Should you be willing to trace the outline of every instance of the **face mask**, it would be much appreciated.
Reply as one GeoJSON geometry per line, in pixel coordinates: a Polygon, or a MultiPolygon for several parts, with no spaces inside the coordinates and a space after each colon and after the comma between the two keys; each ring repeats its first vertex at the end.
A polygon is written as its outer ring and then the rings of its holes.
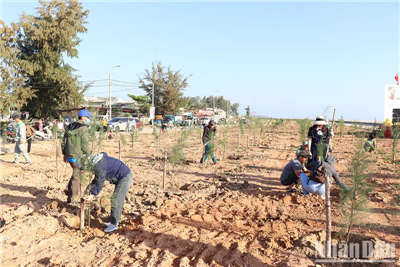
{"type": "Polygon", "coordinates": [[[88,119],[83,123],[88,124],[90,123],[90,119],[88,119]]]}

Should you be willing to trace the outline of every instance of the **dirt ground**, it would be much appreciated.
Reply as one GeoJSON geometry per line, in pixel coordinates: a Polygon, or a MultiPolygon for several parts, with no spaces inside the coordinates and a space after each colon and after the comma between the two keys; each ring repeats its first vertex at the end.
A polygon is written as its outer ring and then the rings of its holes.
{"type": "MultiPolygon", "coordinates": [[[[225,155],[227,159],[222,159],[223,151],[220,145],[216,146],[217,166],[208,160],[203,169],[199,162],[201,155],[200,130],[193,130],[187,140],[186,163],[180,166],[167,165],[164,190],[163,185],[164,149],[170,151],[182,131],[175,130],[160,138],[159,148],[153,134],[140,134],[133,148],[129,136],[124,134],[127,144],[122,146],[121,158],[133,171],[134,181],[126,198],[123,216],[118,230],[109,234],[103,232],[101,223],[108,219],[110,208],[109,199],[114,187],[107,183],[100,195],[91,206],[91,225],[79,230],[79,208],[66,204],[66,197],[63,193],[72,171],[59,157],[58,164],[59,181],[57,181],[55,146],[53,141],[34,142],[31,154],[33,165],[13,164],[13,144],[4,146],[10,152],[1,156],[1,211],[4,220],[1,229],[1,266],[8,266],[234,266],[316,266],[315,262],[303,250],[299,240],[313,233],[326,230],[324,200],[318,196],[303,196],[298,193],[288,193],[278,180],[284,166],[295,157],[295,149],[301,144],[297,124],[292,121],[277,129],[247,138],[247,132],[239,138],[242,145],[238,148],[239,127],[231,127],[227,133],[228,145],[225,155]]],[[[370,181],[376,186],[371,197],[371,210],[363,215],[363,224],[357,224],[353,229],[353,233],[396,244],[396,263],[377,265],[382,266],[399,266],[400,246],[400,186],[399,167],[378,154],[370,154],[371,164],[368,170],[370,181]]],[[[350,163],[356,143],[350,135],[333,138],[333,155],[337,158],[336,169],[345,183],[349,178],[347,167],[350,163]]],[[[116,139],[92,144],[95,152],[103,151],[119,159],[119,145],[116,139]]],[[[338,223],[341,218],[338,209],[339,189],[335,183],[332,189],[332,223],[334,232],[339,230],[338,223]]],[[[377,139],[381,150],[389,152],[392,139],[377,139]]],[[[222,137],[223,127],[218,126],[218,136],[222,137]]]]}

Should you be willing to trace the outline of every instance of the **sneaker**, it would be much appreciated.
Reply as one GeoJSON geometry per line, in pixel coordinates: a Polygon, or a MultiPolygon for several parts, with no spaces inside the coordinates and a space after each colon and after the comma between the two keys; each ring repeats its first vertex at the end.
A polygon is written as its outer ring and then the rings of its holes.
{"type": "Polygon", "coordinates": [[[118,225],[115,225],[111,224],[103,231],[107,232],[111,232],[114,231],[118,229],[118,225]]]}
{"type": "Polygon", "coordinates": [[[26,162],[25,165],[31,165],[33,163],[29,162],[26,162]]]}
{"type": "Polygon", "coordinates": [[[103,221],[102,226],[107,227],[112,223],[110,222],[104,222],[103,221]]]}
{"type": "Polygon", "coordinates": [[[11,163],[15,164],[19,164],[19,161],[14,161],[11,163]]]}

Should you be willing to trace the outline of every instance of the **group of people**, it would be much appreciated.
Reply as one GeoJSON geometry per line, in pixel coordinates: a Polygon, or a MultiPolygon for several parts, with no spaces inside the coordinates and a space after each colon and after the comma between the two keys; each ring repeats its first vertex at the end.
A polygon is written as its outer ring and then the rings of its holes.
{"type": "Polygon", "coordinates": [[[121,161],[115,158],[109,156],[104,152],[94,155],[91,154],[89,143],[89,133],[88,126],[90,122],[91,115],[88,110],[84,109],[79,112],[77,121],[72,123],[65,127],[65,132],[61,146],[64,157],[64,162],[69,163],[73,172],[68,184],[64,192],[67,196],[67,203],[74,205],[78,204],[80,196],[79,192],[81,185],[82,171],[85,170],[92,172],[95,176],[85,191],[87,201],[91,201],[93,197],[98,195],[102,189],[105,181],[108,181],[116,186],[111,197],[111,221],[103,224],[106,227],[104,231],[109,232],[117,230],[122,213],[125,197],[133,181],[133,176],[131,170],[121,161]]]}
{"type": "Polygon", "coordinates": [[[309,128],[308,135],[308,140],[302,142],[301,146],[296,151],[296,158],[287,164],[284,168],[280,178],[282,185],[288,186],[287,188],[289,192],[299,192],[297,185],[301,184],[303,195],[314,194],[320,195],[325,199],[325,185],[314,178],[318,170],[324,169],[326,173],[326,177],[332,177],[338,185],[348,191],[348,188],[341,180],[334,168],[335,162],[335,157],[332,155],[328,155],[328,152],[332,152],[331,138],[333,137],[333,129],[329,123],[324,117],[320,115],[313,122],[313,126],[309,128]]]}
{"type": "MultiPolygon", "coordinates": [[[[122,213],[125,197],[128,192],[133,180],[132,172],[122,161],[109,156],[104,152],[92,156],[89,144],[89,123],[92,116],[87,109],[79,111],[78,120],[68,123],[64,123],[64,136],[61,146],[65,162],[70,164],[72,171],[72,175],[64,191],[67,196],[67,202],[76,205],[80,200],[80,190],[83,170],[91,171],[95,176],[86,189],[86,200],[90,201],[95,196],[99,194],[103,187],[105,180],[116,186],[111,197],[111,221],[104,224],[106,233],[117,230],[122,213]]],[[[329,122],[325,120],[323,116],[318,116],[308,131],[308,140],[303,141],[301,145],[296,151],[296,158],[285,166],[280,177],[280,181],[291,192],[299,192],[297,185],[301,184],[303,195],[315,194],[320,195],[324,198],[325,192],[325,185],[311,178],[319,168],[323,167],[328,177],[332,177],[339,186],[347,190],[349,189],[342,181],[334,168],[335,157],[327,153],[332,151],[331,139],[333,135],[333,130],[329,122]]],[[[202,138],[204,152],[199,163],[204,163],[210,157],[215,165],[217,162],[211,144],[217,132],[215,120],[211,120],[204,128],[202,138]]],[[[19,155],[22,154],[26,160],[26,164],[31,164],[29,156],[25,150],[26,128],[19,115],[15,115],[16,124],[15,164],[19,162],[19,155]]],[[[364,147],[368,151],[373,151],[377,146],[373,135],[370,135],[364,147]]],[[[172,120],[168,122],[168,126],[172,125],[172,120]]],[[[103,127],[107,127],[106,123],[102,122],[103,127]]]]}

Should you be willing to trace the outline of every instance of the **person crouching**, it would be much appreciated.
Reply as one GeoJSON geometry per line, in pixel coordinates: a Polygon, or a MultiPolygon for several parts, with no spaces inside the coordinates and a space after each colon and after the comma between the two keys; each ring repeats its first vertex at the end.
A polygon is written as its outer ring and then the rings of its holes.
{"type": "Polygon", "coordinates": [[[311,154],[307,150],[303,150],[298,153],[298,154],[297,158],[288,163],[284,168],[280,178],[282,185],[288,186],[289,193],[290,192],[297,192],[299,191],[295,186],[299,183],[300,173],[304,173],[308,176],[312,173],[308,170],[307,170],[304,164],[306,163],[307,159],[311,158],[311,154]]]}
{"type": "Polygon", "coordinates": [[[80,157],[77,163],[80,169],[86,169],[91,171],[95,176],[92,182],[88,186],[85,191],[85,193],[90,195],[84,199],[91,201],[93,197],[98,195],[102,189],[106,180],[115,185],[114,191],[111,197],[111,221],[102,224],[107,227],[104,232],[111,232],[117,230],[122,213],[125,199],[133,180],[133,176],[131,170],[121,161],[115,158],[109,157],[107,153],[103,152],[99,154],[91,156],[84,156],[80,157]]]}

